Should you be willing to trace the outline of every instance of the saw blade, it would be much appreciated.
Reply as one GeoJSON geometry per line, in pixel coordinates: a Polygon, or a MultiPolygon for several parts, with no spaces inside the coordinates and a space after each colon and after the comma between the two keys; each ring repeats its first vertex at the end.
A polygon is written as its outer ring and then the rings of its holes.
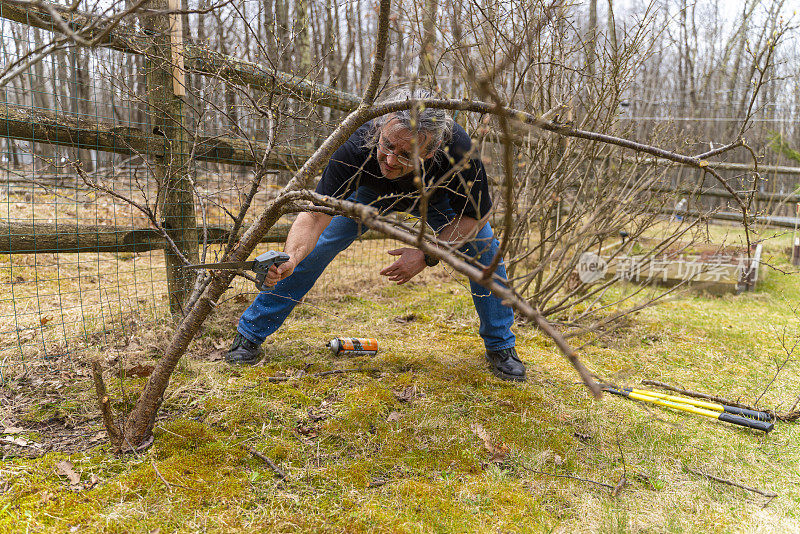
{"type": "Polygon", "coordinates": [[[252,270],[257,261],[249,260],[251,261],[235,262],[228,262],[208,263],[184,266],[184,268],[199,269],[237,270],[252,270]]]}

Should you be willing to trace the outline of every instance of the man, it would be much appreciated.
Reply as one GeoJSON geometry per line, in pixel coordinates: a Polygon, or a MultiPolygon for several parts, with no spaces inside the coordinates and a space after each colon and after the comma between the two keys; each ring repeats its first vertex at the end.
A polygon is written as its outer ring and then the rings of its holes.
{"type": "MultiPolygon", "coordinates": [[[[384,212],[399,210],[419,215],[419,181],[415,182],[414,157],[419,157],[420,176],[431,193],[428,198],[426,219],[442,241],[458,242],[465,236],[475,236],[459,250],[477,258],[481,264],[488,265],[499,247],[489,223],[477,226],[491,208],[487,177],[481,161],[473,156],[467,163],[463,157],[469,157],[471,139],[443,110],[425,109],[414,116],[408,110],[386,115],[364,125],[337,150],[324,170],[316,191],[321,194],[373,206],[384,212]]],[[[304,211],[298,215],[288,234],[284,250],[291,257],[286,263],[271,268],[267,278],[267,285],[277,284],[273,291],[261,293],[243,314],[238,325],[238,333],[225,359],[231,364],[253,364],[261,360],[260,344],[282,324],[295,305],[310,289],[333,258],[352,243],[366,228],[350,218],[304,211]]],[[[513,311],[481,285],[470,282],[474,304],[480,319],[480,334],[484,341],[487,360],[493,373],[504,380],[521,381],[526,379],[525,368],[515,352],[515,337],[510,328],[513,323],[513,311]]],[[[388,252],[398,259],[379,273],[401,285],[439,261],[414,248],[401,248],[388,252]]],[[[426,98],[429,94],[415,90],[415,94],[396,94],[394,98],[426,98]]],[[[495,273],[506,279],[505,266],[501,263],[495,273]]]]}

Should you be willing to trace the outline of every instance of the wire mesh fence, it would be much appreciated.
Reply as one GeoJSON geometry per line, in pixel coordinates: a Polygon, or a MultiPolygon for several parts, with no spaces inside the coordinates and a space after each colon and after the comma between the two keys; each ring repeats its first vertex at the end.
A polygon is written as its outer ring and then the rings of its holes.
{"type": "MultiPolygon", "coordinates": [[[[221,253],[229,230],[256,171],[253,166],[234,165],[237,156],[253,156],[271,134],[281,144],[272,151],[273,160],[260,168],[268,171],[252,201],[250,213],[258,213],[286,180],[285,170],[302,162],[301,153],[313,145],[313,133],[331,129],[331,112],[322,114],[315,107],[262,90],[243,95],[220,78],[188,75],[181,136],[190,140],[164,158],[165,133],[154,128],[151,71],[157,68],[158,57],[138,55],[108,48],[86,48],[71,42],[54,49],[36,61],[30,61],[31,53],[54,42],[46,30],[60,31],[56,23],[30,16],[3,3],[0,37],[6,67],[25,67],[21,75],[9,79],[2,88],[0,108],[5,131],[0,144],[0,251],[0,372],[70,356],[88,347],[107,344],[110,336],[124,335],[133,320],[138,324],[160,321],[171,315],[165,237],[147,216],[160,217],[169,199],[164,198],[172,158],[188,162],[180,171],[189,178],[194,213],[186,212],[192,226],[198,225],[199,258],[211,261],[221,253]],[[292,117],[268,124],[257,104],[246,102],[246,96],[269,96],[273,105],[292,117]]],[[[236,281],[234,291],[251,291],[250,282],[236,281]]],[[[349,261],[348,269],[359,270],[364,263],[349,261]]],[[[291,222],[288,216],[278,226],[291,222]]]]}

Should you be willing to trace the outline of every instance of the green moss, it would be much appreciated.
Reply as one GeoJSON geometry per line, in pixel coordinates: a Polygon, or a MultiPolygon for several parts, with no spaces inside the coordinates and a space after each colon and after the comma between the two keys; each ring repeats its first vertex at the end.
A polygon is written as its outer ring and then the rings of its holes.
{"type": "Polygon", "coordinates": [[[56,402],[44,402],[33,406],[23,415],[22,420],[28,423],[43,422],[56,418],[60,418],[69,412],[64,411],[60,404],[56,402]]]}
{"type": "Polygon", "coordinates": [[[155,440],[154,447],[156,457],[160,459],[168,458],[177,454],[196,451],[205,447],[216,439],[214,435],[206,425],[193,420],[176,420],[164,424],[155,428],[154,433],[155,440]]]}

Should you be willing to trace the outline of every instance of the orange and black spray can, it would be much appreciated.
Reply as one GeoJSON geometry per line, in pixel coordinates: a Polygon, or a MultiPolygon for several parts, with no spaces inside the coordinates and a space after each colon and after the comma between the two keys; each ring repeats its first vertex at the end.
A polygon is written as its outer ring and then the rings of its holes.
{"type": "Polygon", "coordinates": [[[378,347],[377,340],[373,338],[334,338],[325,345],[329,348],[334,355],[376,355],[378,347]]]}

